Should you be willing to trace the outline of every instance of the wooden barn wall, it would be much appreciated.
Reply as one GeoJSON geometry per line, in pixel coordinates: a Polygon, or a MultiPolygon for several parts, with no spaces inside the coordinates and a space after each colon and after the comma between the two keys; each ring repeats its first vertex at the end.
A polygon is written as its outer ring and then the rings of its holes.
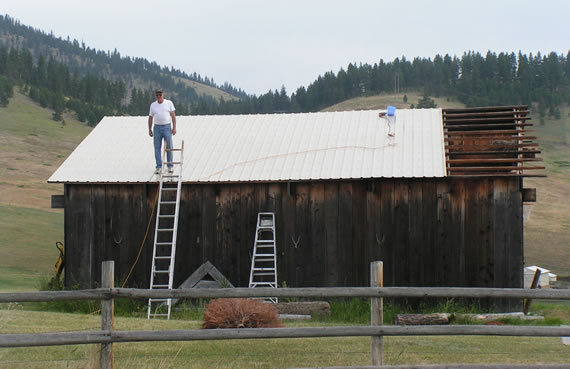
{"type": "MultiPolygon", "coordinates": [[[[235,286],[247,286],[257,213],[263,211],[276,212],[276,220],[279,282],[291,286],[366,286],[369,280],[369,261],[384,260],[386,286],[465,286],[522,287],[523,257],[522,206],[519,178],[443,179],[390,179],[285,183],[202,184],[183,185],[175,273],[175,285],[179,285],[206,260],[211,261],[235,286]]],[[[66,247],[66,282],[67,286],[94,287],[99,284],[101,260],[115,259],[117,282],[122,284],[136,259],[147,228],[157,191],[157,185],[139,184],[94,184],[90,185],[66,185],[65,235],[66,247]]],[[[126,286],[147,288],[150,280],[154,223],[152,218],[149,233],[140,257],[126,286]]]]}

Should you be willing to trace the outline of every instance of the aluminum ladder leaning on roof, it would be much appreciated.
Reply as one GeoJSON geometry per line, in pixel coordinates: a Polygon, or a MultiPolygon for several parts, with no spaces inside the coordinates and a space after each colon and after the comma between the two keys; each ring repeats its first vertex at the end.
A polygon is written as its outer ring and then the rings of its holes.
{"type": "MultiPolygon", "coordinates": [[[[182,141],[180,148],[165,149],[163,156],[164,159],[166,151],[179,152],[179,161],[176,161],[173,154],[173,162],[168,162],[162,161],[168,166],[172,166],[173,170],[166,173],[160,173],[159,195],[157,208],[151,276],[150,285],[150,289],[172,289],[176,250],[177,232],[178,224],[183,162],[184,141],[182,141]]],[[[162,317],[170,319],[171,309],[172,303],[171,299],[165,299],[149,298],[147,318],[156,317],[162,317]]]]}
{"type": "MultiPolygon", "coordinates": [[[[274,213],[267,212],[263,212],[258,214],[254,244],[249,283],[249,288],[262,287],[266,287],[277,288],[277,274],[276,251],[275,222],[275,218],[274,213]]],[[[276,303],[279,302],[277,298],[268,296],[264,301],[276,303]]]]}

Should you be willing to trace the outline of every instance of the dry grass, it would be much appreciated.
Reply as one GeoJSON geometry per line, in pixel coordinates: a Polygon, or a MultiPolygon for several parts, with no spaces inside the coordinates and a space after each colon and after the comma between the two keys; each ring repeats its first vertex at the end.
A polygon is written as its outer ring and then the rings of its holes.
{"type": "Polygon", "coordinates": [[[63,194],[63,186],[56,184],[48,184],[47,180],[51,175],[88,133],[91,129],[75,120],[69,114],[64,117],[66,124],[51,120],[52,111],[41,107],[22,94],[16,92],[14,97],[10,101],[8,107],[0,109],[0,204],[55,211],[50,208],[51,194],[63,194]]]}
{"type": "MultiPolygon", "coordinates": [[[[114,344],[115,368],[277,368],[355,365],[370,365],[370,339],[366,337],[340,337],[335,338],[277,339],[201,341],[189,342],[155,342],[114,344]]],[[[508,337],[389,337],[385,338],[384,355],[386,364],[473,363],[566,363],[570,361],[570,351],[558,338],[508,337]]],[[[94,368],[98,354],[99,345],[76,345],[47,347],[0,349],[0,368],[94,368]]],[[[100,328],[100,317],[75,314],[36,312],[13,309],[0,311],[0,333],[96,330],[100,328]]],[[[148,320],[141,318],[116,317],[115,328],[120,330],[198,329],[200,321],[162,320],[148,320]]],[[[286,327],[318,326],[313,322],[295,323],[288,322],[286,327]]]]}
{"type": "Polygon", "coordinates": [[[205,329],[228,328],[276,328],[283,327],[282,323],[279,319],[279,314],[273,305],[260,300],[250,299],[236,299],[222,298],[212,300],[206,307],[204,314],[204,322],[201,327],[205,329]]]}
{"type": "MultiPolygon", "coordinates": [[[[357,110],[380,109],[385,109],[389,104],[399,109],[409,109],[412,104],[417,105],[418,101],[423,97],[423,94],[416,92],[405,92],[407,93],[393,94],[382,94],[373,96],[359,97],[347,100],[322,110],[325,111],[336,111],[357,110]],[[408,97],[407,103],[404,102],[404,94],[408,97]]],[[[450,101],[445,97],[432,97],[438,107],[453,108],[462,108],[464,105],[456,101],[450,99],[450,101]]]]}

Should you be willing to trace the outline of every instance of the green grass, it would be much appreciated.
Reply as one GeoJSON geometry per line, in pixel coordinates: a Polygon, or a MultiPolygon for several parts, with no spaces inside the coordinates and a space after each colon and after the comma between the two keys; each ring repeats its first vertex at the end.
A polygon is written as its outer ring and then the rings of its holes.
{"type": "MultiPolygon", "coordinates": [[[[115,367],[120,368],[265,368],[358,365],[370,365],[370,340],[367,336],[330,338],[235,340],[178,342],[123,343],[114,345],[115,367]]],[[[562,345],[559,338],[509,337],[459,337],[385,337],[384,344],[385,364],[483,363],[567,363],[570,359],[570,352],[567,346],[562,345]]],[[[0,351],[0,368],[95,368],[99,345],[65,346],[4,349],[0,351]]],[[[16,304],[8,309],[0,310],[0,333],[21,333],[96,330],[100,329],[100,316],[94,315],[26,311],[16,304]]],[[[115,318],[115,330],[156,330],[197,329],[201,324],[201,320],[150,320],[121,316],[115,318]]],[[[286,322],[286,327],[295,327],[345,325],[348,323],[286,322]]]]}
{"type": "Polygon", "coordinates": [[[22,291],[37,290],[40,286],[40,281],[47,276],[51,276],[55,271],[54,265],[60,252],[55,248],[55,241],[63,240],[63,214],[43,210],[4,205],[0,204],[0,249],[0,291],[22,291]]]}

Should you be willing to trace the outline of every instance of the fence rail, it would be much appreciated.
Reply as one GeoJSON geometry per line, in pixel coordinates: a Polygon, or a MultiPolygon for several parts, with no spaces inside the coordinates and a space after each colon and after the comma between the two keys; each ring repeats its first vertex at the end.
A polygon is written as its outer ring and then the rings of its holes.
{"type": "Polygon", "coordinates": [[[222,298],[273,297],[306,297],[317,298],[340,297],[355,297],[396,298],[400,297],[419,298],[444,297],[457,298],[516,298],[566,300],[570,299],[570,289],[561,290],[549,289],[480,288],[432,287],[328,287],[324,288],[267,288],[195,289],[173,290],[157,290],[122,288],[104,288],[74,291],[53,291],[10,293],[0,293],[0,303],[17,302],[36,302],[78,300],[102,300],[116,298],[144,299],[153,298],[222,298]]]}
{"type": "MultiPolygon", "coordinates": [[[[490,326],[457,325],[451,326],[383,326],[381,320],[374,319],[371,326],[316,327],[306,328],[275,328],[200,330],[140,331],[118,331],[113,329],[113,299],[118,298],[140,299],[157,298],[233,298],[256,297],[371,297],[373,301],[388,297],[413,297],[516,298],[570,300],[570,290],[547,290],[480,288],[429,288],[407,287],[346,287],[324,288],[287,288],[283,289],[261,288],[159,290],[112,288],[114,262],[104,262],[102,270],[104,288],[78,291],[63,291],[8,293],[0,293],[0,303],[13,302],[31,302],[77,300],[102,300],[102,329],[98,331],[45,333],[33,334],[0,334],[0,347],[19,347],[88,344],[101,344],[101,368],[112,368],[113,357],[112,344],[121,342],[215,340],[231,339],[290,338],[358,336],[370,336],[372,344],[371,348],[373,365],[382,364],[382,336],[425,336],[462,335],[517,336],[550,337],[570,336],[570,327],[490,326]]],[[[381,285],[381,279],[375,278],[370,282],[376,286],[381,285]]],[[[381,262],[373,262],[374,266],[381,272],[382,268],[381,262]]],[[[500,367],[501,365],[484,366],[480,368],[500,367]]],[[[431,368],[428,366],[415,366],[415,368],[431,368]]],[[[373,305],[382,309],[382,303],[373,305]]],[[[561,367],[536,365],[534,367],[561,367]]],[[[371,315],[378,315],[373,310],[371,315]]]]}

